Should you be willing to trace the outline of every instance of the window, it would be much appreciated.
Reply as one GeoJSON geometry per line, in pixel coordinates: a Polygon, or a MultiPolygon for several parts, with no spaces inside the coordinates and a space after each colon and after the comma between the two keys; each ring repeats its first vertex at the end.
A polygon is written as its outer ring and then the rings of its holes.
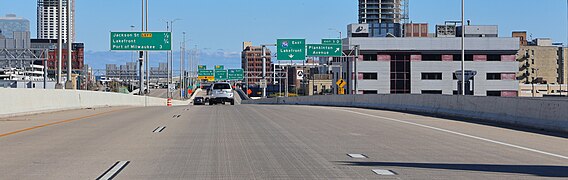
{"type": "Polygon", "coordinates": [[[362,73],[363,75],[363,80],[378,80],[378,73],[362,73]]]}
{"type": "Polygon", "coordinates": [[[423,54],[422,57],[422,61],[442,61],[442,55],[438,54],[423,54]]]}
{"type": "Polygon", "coordinates": [[[378,91],[376,90],[363,90],[362,93],[365,94],[378,94],[378,91]]]}
{"type": "Polygon", "coordinates": [[[501,55],[489,54],[491,55],[487,55],[487,61],[501,61],[501,55]]]}
{"type": "Polygon", "coordinates": [[[501,73],[487,73],[487,80],[501,80],[501,73]]]}
{"type": "Polygon", "coordinates": [[[500,97],[501,95],[501,91],[487,91],[487,96],[493,96],[500,97]]]}
{"type": "Polygon", "coordinates": [[[228,84],[214,84],[214,89],[231,89],[230,85],[228,84]]]}
{"type": "Polygon", "coordinates": [[[442,94],[442,90],[422,90],[422,94],[442,94]]]}
{"type": "Polygon", "coordinates": [[[440,80],[444,79],[442,77],[442,73],[422,73],[422,80],[440,80]]]}

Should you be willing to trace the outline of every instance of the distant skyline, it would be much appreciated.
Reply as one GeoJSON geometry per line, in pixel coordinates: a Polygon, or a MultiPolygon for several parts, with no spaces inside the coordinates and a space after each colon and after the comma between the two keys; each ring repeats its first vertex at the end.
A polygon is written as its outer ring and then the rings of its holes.
{"type": "MultiPolygon", "coordinates": [[[[178,49],[182,32],[187,32],[189,36],[188,47],[198,47],[209,54],[222,55],[221,59],[239,59],[243,41],[252,41],[256,45],[263,43],[275,43],[277,38],[306,38],[308,42],[318,42],[322,38],[338,37],[338,31],[342,31],[345,38],[347,24],[357,22],[358,4],[357,0],[308,0],[269,1],[253,0],[238,1],[230,0],[208,1],[150,0],[150,31],[164,31],[166,27],[165,20],[180,18],[174,25],[174,44],[174,49],[178,49]]],[[[525,30],[534,38],[552,38],[554,42],[567,42],[567,0],[548,0],[544,1],[524,0],[466,0],[466,19],[477,25],[499,25],[500,37],[511,37],[511,31],[525,30]]],[[[132,25],[136,26],[135,31],[140,29],[141,0],[108,0],[86,1],[77,0],[76,5],[76,23],[77,41],[86,43],[86,51],[109,51],[109,31],[129,31],[132,25]]],[[[461,16],[459,0],[410,0],[410,21],[429,23],[431,33],[436,24],[443,24],[445,20],[459,20],[461,16]]],[[[32,37],[36,38],[36,0],[0,0],[0,15],[15,14],[30,20],[32,37]]],[[[86,62],[91,62],[90,57],[86,57],[86,62]]]]}

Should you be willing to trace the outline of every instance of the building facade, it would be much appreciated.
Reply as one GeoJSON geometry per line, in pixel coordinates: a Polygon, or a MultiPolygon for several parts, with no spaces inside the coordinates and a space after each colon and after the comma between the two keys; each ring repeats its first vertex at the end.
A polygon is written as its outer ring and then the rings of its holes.
{"type": "MultiPolygon", "coordinates": [[[[352,61],[338,62],[334,64],[341,65],[342,77],[348,81],[347,90],[352,94],[445,94],[450,95],[458,93],[458,79],[454,72],[461,70],[461,38],[348,38],[343,40],[344,49],[358,45],[360,49],[360,55],[356,64],[352,61]]],[[[467,38],[465,70],[477,71],[477,75],[472,79],[468,81],[470,91],[475,95],[482,96],[518,96],[519,84],[515,77],[518,70],[518,62],[514,59],[519,48],[518,39],[514,38],[467,38]]],[[[338,72],[334,72],[335,76],[334,81],[338,80],[337,76],[338,72]]]]}
{"type": "MultiPolygon", "coordinates": [[[[57,39],[31,39],[31,47],[38,49],[49,49],[48,55],[48,59],[47,66],[50,77],[54,77],[57,66],[57,39]]],[[[84,69],[84,43],[72,43],[72,68],[74,73],[78,73],[84,69]]],[[[64,61],[62,62],[63,72],[67,72],[67,44],[63,44],[62,55],[64,61]]],[[[41,64],[43,65],[43,61],[41,64]]]]}
{"type": "Polygon", "coordinates": [[[389,36],[402,37],[402,25],[408,18],[408,0],[359,0],[359,24],[368,24],[369,28],[369,37],[384,37],[389,36]]]}
{"type": "Polygon", "coordinates": [[[403,27],[404,33],[404,37],[428,37],[429,35],[428,24],[426,23],[407,23],[409,24],[404,24],[404,29],[403,27]]]}
{"type": "Polygon", "coordinates": [[[549,39],[543,38],[539,38],[527,43],[527,45],[521,46],[516,59],[520,62],[519,71],[517,74],[517,79],[524,84],[567,84],[568,73],[566,63],[566,47],[552,45],[552,41],[549,39]]]}
{"type": "MultiPolygon", "coordinates": [[[[59,0],[37,0],[37,39],[58,39],[58,24],[59,26],[58,18],[59,14],[58,5],[59,0]]],[[[62,37],[66,42],[67,38],[67,0],[62,0],[63,6],[63,12],[61,12],[63,16],[62,31],[62,37]]],[[[76,39],[75,36],[75,0],[68,0],[71,1],[71,26],[72,40],[76,39]]]]}
{"type": "Polygon", "coordinates": [[[14,38],[15,38],[14,33],[15,32],[28,32],[29,34],[30,25],[30,21],[24,18],[18,17],[16,15],[12,14],[8,14],[4,17],[0,17],[0,36],[2,36],[7,39],[14,38]]]}
{"type": "MultiPolygon", "coordinates": [[[[245,72],[245,82],[249,85],[259,85],[262,78],[263,65],[262,62],[262,47],[258,46],[248,46],[244,48],[241,54],[241,67],[245,72]]],[[[272,68],[272,57],[270,49],[266,49],[266,74],[268,83],[271,84],[272,68]]]]}

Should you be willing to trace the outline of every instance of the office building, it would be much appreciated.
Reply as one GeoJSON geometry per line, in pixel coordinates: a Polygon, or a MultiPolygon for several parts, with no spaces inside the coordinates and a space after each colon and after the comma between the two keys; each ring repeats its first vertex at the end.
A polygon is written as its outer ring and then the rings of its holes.
{"type": "MultiPolygon", "coordinates": [[[[461,70],[461,38],[362,38],[352,37],[343,40],[343,47],[347,50],[356,45],[360,46],[360,55],[354,69],[351,61],[336,61],[333,65],[341,65],[342,68],[334,68],[334,81],[341,77],[348,81],[347,90],[353,94],[443,94],[451,95],[458,94],[458,79],[454,72],[461,70]],[[357,74],[353,72],[356,68],[357,74]]],[[[514,38],[497,38],[475,37],[477,38],[467,38],[465,69],[478,73],[473,78],[468,80],[466,88],[470,94],[481,96],[499,96],[514,97],[518,96],[519,82],[515,79],[519,64],[516,60],[516,55],[519,48],[518,40],[514,38]]]]}
{"type": "Polygon", "coordinates": [[[17,38],[14,36],[14,32],[28,32],[29,35],[30,23],[30,21],[24,18],[20,17],[18,17],[14,14],[8,14],[4,17],[0,17],[0,37],[5,37],[3,38],[8,39],[17,38]]]}
{"type": "MultiPolygon", "coordinates": [[[[37,39],[58,39],[59,11],[58,7],[59,0],[37,0],[37,39]]],[[[62,0],[63,5],[63,12],[61,12],[63,17],[62,29],[64,42],[67,40],[67,0],[62,0]]],[[[76,39],[75,36],[75,0],[71,0],[71,24],[72,40],[76,39]]]]}
{"type": "MultiPolygon", "coordinates": [[[[263,67],[262,60],[262,47],[258,46],[251,46],[250,43],[243,43],[250,46],[245,47],[241,54],[241,67],[245,72],[245,82],[249,85],[259,85],[262,78],[263,67]]],[[[272,81],[270,77],[272,76],[272,57],[270,49],[266,48],[266,68],[267,84],[271,84],[272,81]]]]}

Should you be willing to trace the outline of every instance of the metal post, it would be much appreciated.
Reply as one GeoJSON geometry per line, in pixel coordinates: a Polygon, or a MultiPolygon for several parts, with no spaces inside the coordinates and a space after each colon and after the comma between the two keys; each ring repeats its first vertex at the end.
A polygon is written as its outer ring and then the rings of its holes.
{"type": "Polygon", "coordinates": [[[358,94],[358,71],[357,64],[359,60],[359,56],[360,52],[359,52],[360,47],[359,45],[355,45],[355,56],[353,65],[354,73],[354,88],[353,88],[355,92],[351,94],[358,94]]]}
{"type": "Polygon", "coordinates": [[[465,9],[464,1],[466,0],[462,0],[461,9],[462,7],[462,17],[461,22],[462,26],[461,37],[461,68],[462,74],[461,83],[462,89],[461,87],[462,92],[461,92],[464,96],[466,95],[465,84],[465,27],[465,9]]]}
{"type": "Polygon", "coordinates": [[[266,92],[266,88],[267,84],[266,79],[266,46],[264,45],[262,45],[262,80],[264,84],[263,84],[264,86],[262,87],[263,91],[262,97],[265,98],[267,97],[266,92]]]}
{"type": "Polygon", "coordinates": [[[185,91],[185,79],[184,75],[185,71],[184,64],[185,58],[184,60],[185,48],[185,32],[183,32],[183,41],[180,48],[180,87],[180,99],[182,99],[183,101],[184,97],[183,94],[188,91],[185,91]]]}
{"type": "MultiPolygon", "coordinates": [[[[150,56],[148,51],[146,51],[145,54],[145,58],[146,62],[145,66],[146,70],[146,93],[149,93],[150,91],[150,60],[150,56]]],[[[145,8],[145,27],[144,27],[146,32],[148,31],[149,11],[149,0],[146,0],[145,3],[146,3],[145,8]]]]}
{"type": "Polygon", "coordinates": [[[69,83],[67,88],[71,89],[75,89],[72,86],[72,50],[72,44],[73,40],[72,37],[71,22],[72,24],[71,18],[72,8],[71,4],[71,0],[67,0],[67,6],[66,8],[67,12],[66,16],[67,20],[67,65],[67,82],[69,83]]]}
{"type": "MultiPolygon", "coordinates": [[[[167,78],[166,83],[167,81],[166,90],[167,95],[166,93],[167,98],[170,98],[170,83],[171,85],[170,78],[170,65],[171,67],[170,60],[170,51],[167,51],[166,54],[166,58],[167,78]]],[[[170,32],[171,34],[170,28],[169,21],[166,21],[166,31],[170,32]]]]}
{"type": "Polygon", "coordinates": [[[59,0],[58,3],[58,55],[57,83],[56,87],[57,89],[61,89],[63,88],[61,83],[62,79],[62,34],[62,28],[63,19],[62,15],[63,9],[62,4],[62,0],[59,0]]]}
{"type": "Polygon", "coordinates": [[[47,89],[47,85],[48,73],[48,64],[47,66],[48,60],[48,55],[49,57],[48,51],[44,51],[43,55],[44,61],[43,59],[44,69],[44,80],[43,78],[44,89],[47,89]]]}
{"type": "Polygon", "coordinates": [[[139,95],[144,95],[143,89],[144,85],[144,68],[143,70],[144,64],[144,53],[145,52],[141,51],[139,53],[139,95]]]}

